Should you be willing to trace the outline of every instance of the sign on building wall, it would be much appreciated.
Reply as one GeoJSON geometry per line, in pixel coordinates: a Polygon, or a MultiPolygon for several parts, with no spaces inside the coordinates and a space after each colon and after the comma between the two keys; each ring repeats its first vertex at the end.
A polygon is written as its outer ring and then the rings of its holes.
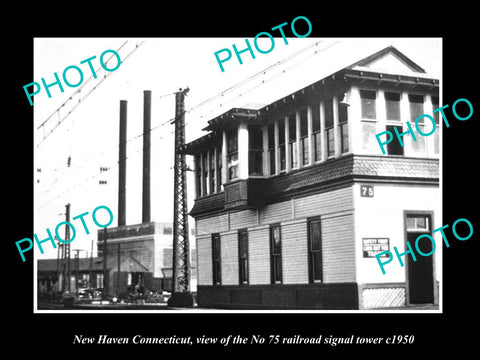
{"type": "Polygon", "coordinates": [[[374,187],[371,185],[361,185],[360,189],[361,191],[361,197],[374,197],[374,187]]]}
{"type": "MultiPolygon", "coordinates": [[[[378,254],[384,251],[389,251],[389,238],[363,238],[363,258],[374,258],[378,254]]],[[[388,253],[384,253],[379,257],[388,257],[388,253]]]]}

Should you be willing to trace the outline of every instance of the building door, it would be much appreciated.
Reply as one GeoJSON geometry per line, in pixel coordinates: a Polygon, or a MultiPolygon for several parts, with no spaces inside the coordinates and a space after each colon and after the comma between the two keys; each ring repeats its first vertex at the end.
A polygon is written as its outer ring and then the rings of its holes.
{"type": "Polygon", "coordinates": [[[433,244],[427,237],[423,237],[418,241],[417,246],[422,254],[432,254],[428,256],[421,256],[415,247],[416,240],[419,236],[427,234],[431,236],[431,219],[430,215],[417,214],[413,215],[407,215],[406,220],[406,226],[407,234],[406,239],[410,244],[415,253],[416,261],[413,261],[411,254],[408,255],[407,274],[407,283],[409,302],[411,304],[425,304],[434,303],[434,283],[433,260],[433,244]]]}

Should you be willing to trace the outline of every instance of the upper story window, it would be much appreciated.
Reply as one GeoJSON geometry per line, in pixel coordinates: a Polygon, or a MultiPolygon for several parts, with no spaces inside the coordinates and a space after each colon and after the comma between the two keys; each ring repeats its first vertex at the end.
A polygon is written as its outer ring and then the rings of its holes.
{"type": "Polygon", "coordinates": [[[210,193],[212,193],[216,192],[217,188],[217,182],[216,184],[217,179],[216,172],[215,149],[215,148],[211,148],[209,152],[209,187],[210,193]]]}
{"type": "Polygon", "coordinates": [[[285,171],[286,167],[286,161],[285,140],[285,122],[284,118],[281,118],[278,122],[278,142],[280,162],[280,172],[285,171]]]}
{"type": "Polygon", "coordinates": [[[217,186],[216,191],[219,192],[223,190],[222,166],[222,148],[221,144],[217,146],[216,151],[216,175],[217,181],[216,179],[217,186]]]}
{"type": "MultiPolygon", "coordinates": [[[[424,96],[415,94],[408,94],[409,103],[410,111],[410,122],[413,129],[415,126],[415,121],[419,116],[424,114],[424,96]]],[[[413,141],[413,138],[411,134],[405,136],[404,143],[408,144],[407,146],[411,151],[412,154],[426,154],[426,144],[425,137],[418,134],[415,135],[416,141],[413,141]]],[[[417,125],[420,131],[424,133],[426,132],[425,127],[425,120],[423,117],[418,121],[417,125]]]]}
{"type": "Polygon", "coordinates": [[[400,113],[400,93],[389,92],[385,92],[384,94],[386,106],[386,117],[387,121],[399,121],[401,120],[400,113]]]}
{"type": "Polygon", "coordinates": [[[316,103],[311,106],[312,112],[312,132],[313,136],[314,158],[315,161],[320,161],[322,158],[322,140],[321,135],[320,112],[320,104],[316,103]]]}
{"type": "MultiPolygon", "coordinates": [[[[434,153],[439,155],[440,139],[439,116],[439,112],[436,112],[432,114],[435,121],[436,127],[436,129],[433,135],[434,143],[434,153]]],[[[439,97],[435,96],[432,96],[432,102],[433,110],[439,108],[439,97]]]]}
{"type": "Polygon", "coordinates": [[[197,154],[194,159],[195,171],[195,184],[197,198],[203,196],[202,175],[201,160],[201,154],[197,154]]]}
{"type": "Polygon", "coordinates": [[[377,118],[376,113],[376,98],[377,96],[376,91],[370,90],[360,90],[361,104],[361,115],[362,119],[375,119],[377,118]]]}
{"type": "Polygon", "coordinates": [[[202,188],[204,189],[204,193],[206,196],[209,192],[209,190],[208,185],[209,187],[208,180],[208,169],[209,171],[208,160],[209,156],[208,151],[207,151],[202,154],[202,188]]]}
{"type": "Polygon", "coordinates": [[[333,110],[333,98],[327,98],[324,104],[325,122],[326,141],[327,145],[327,156],[331,156],[335,155],[335,144],[333,110]]]}
{"type": "Polygon", "coordinates": [[[238,154],[238,129],[234,128],[236,129],[230,130],[227,134],[227,156],[228,176],[228,180],[233,180],[238,178],[238,159],[239,161],[238,154]]]}
{"type": "Polygon", "coordinates": [[[195,155],[194,161],[195,171],[195,180],[196,196],[200,197],[222,191],[223,187],[222,180],[222,158],[221,145],[217,145],[216,147],[208,148],[200,154],[195,155]]]}
{"type": "Polygon", "coordinates": [[[307,109],[302,109],[300,112],[300,148],[302,163],[302,165],[308,165],[309,161],[309,149],[308,126],[308,114],[307,109]]]}
{"type": "Polygon", "coordinates": [[[297,159],[297,152],[296,131],[296,114],[294,113],[288,117],[289,143],[290,165],[291,168],[295,168],[298,166],[297,159]]]}
{"type": "MultiPolygon", "coordinates": [[[[386,130],[392,132],[390,133],[395,134],[395,128],[399,133],[403,133],[403,126],[401,123],[400,100],[400,93],[390,92],[384,92],[385,103],[386,117],[387,124],[386,125],[386,130]]],[[[396,136],[395,136],[390,143],[387,144],[387,154],[392,155],[404,155],[404,147],[400,143],[396,136]]]]}
{"type": "Polygon", "coordinates": [[[275,145],[275,123],[272,123],[268,125],[267,130],[267,139],[268,143],[267,145],[268,149],[269,163],[270,175],[274,175],[276,172],[276,166],[275,145]]]}
{"type": "Polygon", "coordinates": [[[362,150],[373,153],[378,149],[378,144],[375,138],[375,134],[377,133],[376,114],[376,98],[377,96],[376,91],[368,90],[360,90],[361,110],[361,118],[362,140],[362,150]]]}
{"type": "Polygon", "coordinates": [[[412,94],[408,94],[408,97],[410,105],[410,122],[414,123],[418,116],[424,114],[424,96],[422,95],[412,94]]]}
{"type": "MultiPolygon", "coordinates": [[[[391,139],[384,147],[388,155],[424,156],[439,153],[439,139],[438,132],[433,136],[429,137],[421,136],[421,133],[429,133],[433,126],[429,120],[424,117],[427,96],[423,94],[388,90],[382,91],[367,90],[359,89],[361,107],[359,112],[362,134],[361,150],[365,153],[379,154],[379,147],[375,135],[381,132],[389,132],[382,136],[388,136],[392,135],[391,139]]],[[[432,105],[434,109],[438,106],[438,97],[432,96],[432,105]]],[[[438,124],[438,114],[434,117],[436,125],[438,124]]]]}
{"type": "Polygon", "coordinates": [[[348,127],[348,106],[341,101],[346,97],[346,94],[341,94],[338,98],[338,119],[340,132],[341,152],[346,154],[349,150],[348,127]]]}
{"type": "Polygon", "coordinates": [[[261,127],[257,126],[248,126],[249,146],[249,155],[248,153],[249,161],[249,175],[258,176],[263,176],[263,131],[261,127]]]}

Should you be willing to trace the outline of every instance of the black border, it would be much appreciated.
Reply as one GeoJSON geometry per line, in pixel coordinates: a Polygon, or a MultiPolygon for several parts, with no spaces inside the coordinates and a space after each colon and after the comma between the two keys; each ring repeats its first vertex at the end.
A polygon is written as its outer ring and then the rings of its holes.
{"type": "Polygon", "coordinates": [[[171,6],[160,4],[102,4],[61,9],[54,6],[27,5],[20,11],[10,8],[9,12],[15,14],[13,19],[2,23],[5,36],[4,72],[7,82],[3,92],[4,132],[8,137],[2,142],[4,191],[7,195],[4,227],[7,265],[4,269],[5,342],[8,348],[22,353],[29,348],[41,356],[49,354],[89,354],[93,356],[99,352],[124,356],[142,356],[144,351],[151,355],[173,351],[178,355],[186,351],[197,357],[199,352],[261,350],[297,353],[304,346],[246,346],[224,347],[220,345],[183,347],[177,345],[140,347],[119,345],[106,346],[72,345],[74,334],[124,336],[139,334],[146,336],[191,336],[262,335],[268,339],[268,335],[337,336],[372,336],[415,335],[415,343],[407,346],[385,345],[347,346],[305,346],[305,350],[313,350],[318,354],[363,351],[385,355],[402,353],[415,354],[427,350],[429,355],[439,354],[448,349],[467,350],[474,347],[476,339],[472,315],[476,313],[476,257],[478,253],[479,215],[473,208],[478,197],[476,163],[479,102],[477,87],[476,23],[474,4],[434,4],[385,4],[372,10],[373,4],[323,3],[314,2],[297,9],[293,3],[264,4],[262,8],[244,3],[200,4],[195,10],[188,2],[171,6]],[[444,248],[443,314],[147,314],[33,314],[33,265],[31,256],[24,264],[20,260],[14,242],[33,233],[33,108],[29,107],[22,87],[33,80],[33,37],[144,37],[204,37],[250,37],[300,15],[308,17],[313,25],[312,37],[443,37],[444,66],[443,75],[443,104],[451,104],[459,98],[467,98],[474,106],[474,116],[466,122],[452,120],[450,128],[444,130],[443,190],[444,207],[443,224],[450,224],[462,217],[470,220],[475,230],[472,238],[464,242],[453,240],[449,249],[444,248]]]}

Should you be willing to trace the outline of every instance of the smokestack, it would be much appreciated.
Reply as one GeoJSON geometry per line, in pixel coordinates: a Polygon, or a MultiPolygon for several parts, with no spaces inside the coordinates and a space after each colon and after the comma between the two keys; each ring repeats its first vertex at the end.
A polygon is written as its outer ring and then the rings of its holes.
{"type": "Polygon", "coordinates": [[[144,90],[144,115],[143,158],[143,181],[142,204],[142,223],[150,222],[150,154],[150,142],[151,120],[151,90],[144,90]]]}
{"type": "Polygon", "coordinates": [[[118,226],[126,225],[126,148],[127,126],[127,100],[120,100],[120,109],[119,152],[119,177],[118,200],[118,226]]]}

